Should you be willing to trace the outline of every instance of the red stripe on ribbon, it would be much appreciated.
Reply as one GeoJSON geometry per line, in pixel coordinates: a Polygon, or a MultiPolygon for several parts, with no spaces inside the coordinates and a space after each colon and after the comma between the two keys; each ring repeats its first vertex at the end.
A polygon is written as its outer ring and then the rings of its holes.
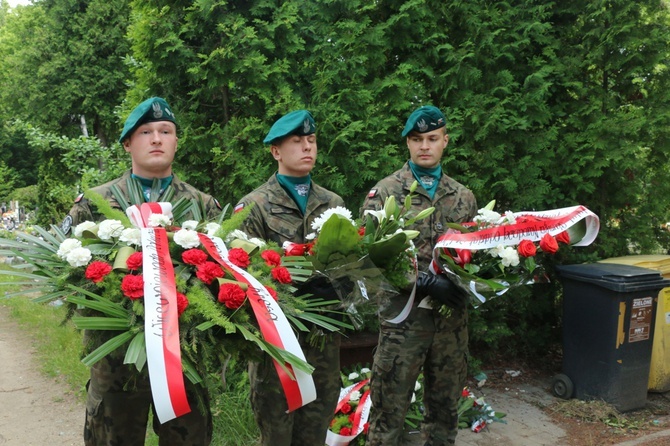
{"type": "MultiPolygon", "coordinates": [[[[284,349],[284,344],[277,328],[273,322],[273,317],[269,312],[267,307],[263,302],[266,300],[259,294],[257,289],[241,274],[236,271],[229,263],[220,256],[217,247],[208,236],[198,233],[201,242],[211,257],[215,259],[219,264],[232,274],[235,280],[248,285],[247,294],[254,314],[258,322],[261,333],[263,337],[267,342],[280,349],[284,349]]],[[[288,411],[290,412],[303,406],[302,396],[298,382],[284,370],[278,362],[273,359],[274,364],[288,404],[288,411]]],[[[289,364],[285,362],[285,367],[294,375],[293,367],[289,364]]]]}
{"type": "Polygon", "coordinates": [[[176,292],[175,275],[169,251],[167,233],[164,228],[155,228],[157,251],[161,278],[160,283],[160,301],[163,314],[162,325],[164,360],[170,398],[176,418],[191,411],[186,395],[181,360],[176,292]]]}

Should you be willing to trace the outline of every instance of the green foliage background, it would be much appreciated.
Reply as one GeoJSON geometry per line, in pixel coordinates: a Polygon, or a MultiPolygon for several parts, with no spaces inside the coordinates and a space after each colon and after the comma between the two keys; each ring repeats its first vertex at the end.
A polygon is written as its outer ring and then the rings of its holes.
{"type": "MultiPolygon", "coordinates": [[[[166,97],[178,114],[180,138],[176,170],[184,179],[230,204],[267,179],[277,167],[261,142],[274,119],[300,106],[312,110],[318,125],[319,155],[313,179],[343,196],[349,208],[356,211],[369,188],[382,177],[401,167],[408,154],[400,133],[407,115],[421,104],[435,104],[446,112],[451,139],[442,163],[446,173],[472,188],[481,205],[496,198],[499,210],[538,210],[583,204],[601,217],[601,232],[593,246],[572,250],[561,261],[571,263],[637,253],[667,253],[670,235],[664,224],[670,220],[669,139],[668,4],[666,0],[520,1],[516,2],[411,0],[261,0],[239,1],[213,0],[35,0],[34,4],[10,10],[5,0],[0,0],[0,163],[0,183],[20,188],[37,185],[37,218],[42,224],[59,222],[78,192],[113,177],[129,165],[126,155],[115,142],[127,114],[140,101],[151,95],[166,97]]],[[[546,337],[560,324],[560,285],[556,280],[547,289],[533,288],[495,303],[473,316],[473,343],[492,346],[499,342],[518,351],[541,352],[546,337]],[[525,330],[522,346],[512,342],[515,330],[525,330]]],[[[12,187],[0,188],[0,201],[10,197],[12,187]]]]}

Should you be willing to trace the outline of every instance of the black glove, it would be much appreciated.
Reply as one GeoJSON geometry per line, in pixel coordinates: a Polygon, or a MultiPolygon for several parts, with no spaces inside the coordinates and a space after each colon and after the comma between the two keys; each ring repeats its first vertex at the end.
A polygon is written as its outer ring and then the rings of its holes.
{"type": "Polygon", "coordinates": [[[436,275],[431,273],[420,272],[416,280],[417,294],[420,296],[429,296],[441,303],[455,309],[461,309],[465,308],[467,295],[462,291],[450,280],[443,274],[436,275]]]}
{"type": "Polygon", "coordinates": [[[322,275],[318,275],[309,279],[298,287],[295,293],[296,296],[300,296],[308,294],[312,295],[308,297],[320,298],[326,300],[339,300],[340,298],[337,292],[327,277],[322,275]]]}

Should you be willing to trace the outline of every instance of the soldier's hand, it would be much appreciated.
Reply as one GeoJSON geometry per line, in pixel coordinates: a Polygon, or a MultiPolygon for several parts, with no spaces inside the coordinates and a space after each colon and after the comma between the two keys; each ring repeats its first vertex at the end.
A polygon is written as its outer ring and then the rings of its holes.
{"type": "Polygon", "coordinates": [[[436,275],[431,273],[419,272],[416,283],[418,296],[429,296],[441,303],[455,309],[464,309],[466,304],[467,295],[463,292],[450,280],[443,274],[436,275]]]}

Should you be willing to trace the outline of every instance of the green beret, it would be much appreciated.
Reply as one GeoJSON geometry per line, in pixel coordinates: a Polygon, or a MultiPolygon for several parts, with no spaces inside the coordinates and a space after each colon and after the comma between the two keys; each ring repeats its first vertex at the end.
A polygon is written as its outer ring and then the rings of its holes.
{"type": "Polygon", "coordinates": [[[419,133],[426,133],[446,126],[446,119],[443,113],[437,108],[433,106],[422,106],[413,112],[409,117],[402,133],[402,137],[406,137],[410,132],[415,131],[419,133]]]}
{"type": "Polygon", "coordinates": [[[316,129],[315,122],[310,112],[306,110],[298,110],[289,113],[283,116],[274,123],[263,141],[264,144],[272,144],[289,135],[296,135],[300,136],[309,135],[314,134],[316,129]]]}
{"type": "Polygon", "coordinates": [[[119,141],[121,143],[128,137],[141,125],[148,122],[165,121],[170,121],[176,124],[175,116],[167,102],[163,98],[157,97],[153,97],[144,101],[135,108],[130,114],[126,120],[119,141]]]}

